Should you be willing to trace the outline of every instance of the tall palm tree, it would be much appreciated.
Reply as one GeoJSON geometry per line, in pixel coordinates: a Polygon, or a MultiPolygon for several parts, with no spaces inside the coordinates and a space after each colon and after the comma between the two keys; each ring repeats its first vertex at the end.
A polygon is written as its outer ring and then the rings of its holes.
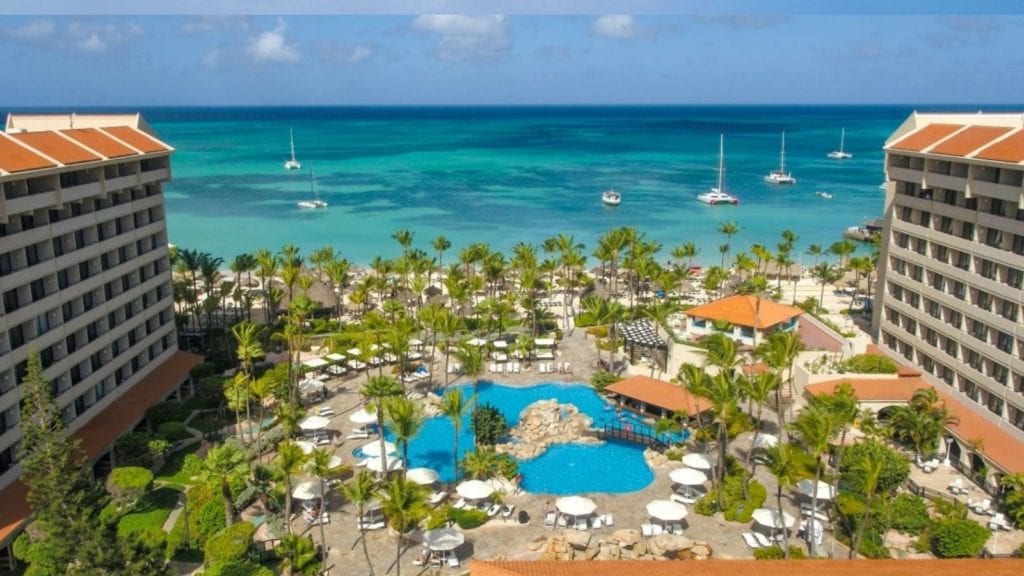
{"type": "Polygon", "coordinates": [[[826,262],[823,262],[814,266],[811,270],[811,275],[816,278],[821,285],[821,291],[819,299],[818,306],[823,309],[823,299],[825,286],[834,282],[841,278],[841,273],[839,269],[826,262]]]}
{"type": "Polygon", "coordinates": [[[448,391],[442,398],[441,409],[441,414],[451,419],[454,428],[453,443],[453,467],[454,479],[458,480],[459,476],[458,455],[459,447],[459,435],[461,430],[463,418],[470,407],[473,400],[464,398],[461,389],[456,388],[448,391]]]}
{"type": "MultiPolygon", "coordinates": [[[[329,451],[322,449],[316,449],[310,454],[306,465],[306,469],[308,473],[319,480],[320,484],[320,505],[319,509],[323,514],[327,509],[326,503],[327,487],[328,480],[334,477],[336,471],[330,466],[330,461],[333,455],[329,451]]],[[[326,569],[327,555],[327,550],[325,536],[324,523],[317,519],[320,535],[320,543],[322,555],[322,569],[326,569]]]]}
{"type": "Polygon", "coordinates": [[[227,526],[232,526],[234,519],[234,508],[230,485],[234,479],[248,472],[248,458],[243,449],[234,441],[214,446],[208,451],[204,460],[201,477],[208,482],[216,482],[219,486],[224,506],[225,521],[227,526]]]}
{"type": "Polygon", "coordinates": [[[814,259],[812,266],[817,266],[819,258],[825,253],[821,245],[817,244],[811,244],[805,253],[808,255],[813,257],[814,259]]]}
{"type": "Polygon", "coordinates": [[[281,559],[280,567],[282,576],[291,576],[296,573],[302,574],[310,566],[315,562],[317,554],[312,541],[298,534],[289,534],[284,536],[274,549],[274,553],[281,559]]]}
{"type": "Polygon", "coordinates": [[[427,503],[426,489],[422,486],[410,481],[401,476],[393,476],[380,492],[383,498],[382,509],[392,528],[398,535],[396,550],[396,576],[400,576],[403,535],[423,519],[429,515],[430,509],[427,503]]]}
{"type": "Polygon", "coordinates": [[[848,257],[856,251],[856,245],[848,239],[844,239],[834,243],[830,247],[828,251],[835,255],[839,258],[838,268],[845,269],[848,257]]]}
{"type": "Polygon", "coordinates": [[[365,536],[365,528],[362,520],[366,506],[377,499],[378,493],[376,482],[373,474],[369,470],[361,469],[352,479],[342,485],[342,492],[347,500],[356,506],[357,510],[358,526],[363,549],[370,576],[374,576],[373,564],[368,551],[368,547],[365,536]]]}
{"type": "Polygon", "coordinates": [[[772,372],[765,372],[740,379],[740,385],[744,394],[750,403],[756,405],[755,428],[754,435],[752,439],[751,448],[747,453],[746,458],[745,468],[751,470],[751,474],[745,477],[745,488],[756,467],[756,461],[751,467],[752,456],[763,426],[762,418],[764,405],[779,386],[779,380],[776,374],[772,372]]]}
{"type": "Polygon", "coordinates": [[[767,338],[757,349],[756,355],[776,373],[779,383],[775,390],[776,411],[778,415],[780,427],[784,438],[788,439],[788,429],[785,424],[785,412],[782,407],[782,390],[785,386],[792,398],[792,377],[795,360],[804,349],[804,345],[798,333],[794,331],[770,333],[767,338]],[[783,370],[787,371],[785,379],[783,375],[783,370]]]}
{"type": "Polygon", "coordinates": [[[726,260],[728,256],[729,248],[729,243],[731,242],[731,238],[741,230],[741,226],[737,223],[733,221],[725,221],[720,223],[717,229],[718,231],[726,236],[727,240],[726,244],[724,245],[725,249],[722,253],[722,261],[721,265],[724,269],[726,260]]]}
{"type": "Polygon", "coordinates": [[[432,242],[432,246],[438,255],[438,266],[439,274],[444,269],[443,264],[443,253],[447,250],[451,248],[452,244],[445,236],[439,234],[432,242]]]}
{"type": "MultiPolygon", "coordinates": [[[[236,352],[240,366],[240,370],[246,377],[246,385],[251,384],[253,377],[253,366],[256,360],[265,354],[260,339],[262,329],[259,325],[246,321],[235,325],[230,329],[237,345],[236,352]]],[[[245,405],[246,415],[249,424],[250,442],[253,434],[252,424],[251,403],[247,401],[245,405]]],[[[246,392],[251,393],[248,387],[246,392]]]]}
{"type": "Polygon", "coordinates": [[[370,377],[361,389],[360,392],[367,404],[367,409],[375,409],[377,418],[382,466],[382,475],[388,470],[387,461],[387,454],[384,431],[385,415],[385,406],[390,399],[403,396],[404,391],[401,385],[391,377],[379,375],[370,377]]]}
{"type": "Polygon", "coordinates": [[[412,231],[405,229],[398,229],[390,237],[400,244],[404,256],[408,257],[409,251],[413,241],[414,234],[412,231]]]}
{"type": "Polygon", "coordinates": [[[307,460],[307,456],[298,445],[290,441],[280,442],[277,448],[277,455],[274,461],[276,472],[280,475],[284,490],[284,513],[286,525],[289,535],[292,531],[291,524],[292,498],[292,477],[298,474],[307,460]]]}
{"type": "MultiPolygon", "coordinates": [[[[815,472],[815,487],[820,482],[824,467],[823,458],[828,451],[829,444],[838,431],[838,425],[832,412],[818,405],[809,405],[801,411],[797,418],[792,424],[793,429],[798,433],[806,449],[815,456],[816,461],[815,472]]],[[[812,497],[812,509],[817,509],[818,502],[817,489],[812,497]]],[[[816,545],[815,540],[811,538],[810,552],[813,557],[816,553],[816,545]]]]}
{"type": "Polygon", "coordinates": [[[864,513],[858,524],[856,531],[852,538],[849,556],[850,560],[856,558],[861,544],[866,526],[870,521],[876,505],[880,480],[885,468],[884,460],[873,457],[864,451],[851,467],[851,477],[854,489],[863,497],[864,513]]]}
{"type": "Polygon", "coordinates": [[[693,398],[695,405],[696,417],[698,429],[703,429],[701,400],[707,397],[708,393],[708,388],[710,379],[702,367],[691,363],[683,363],[680,367],[675,381],[682,385],[693,398]]]}
{"type": "Polygon", "coordinates": [[[416,402],[404,396],[396,396],[385,401],[384,406],[387,420],[395,437],[395,442],[406,464],[403,470],[408,467],[409,459],[409,442],[420,430],[424,422],[422,407],[416,402]]]}
{"type": "MultiPolygon", "coordinates": [[[[779,517],[783,517],[782,495],[784,487],[794,485],[799,468],[797,461],[799,449],[794,445],[787,443],[780,443],[765,450],[766,466],[777,479],[776,504],[779,517]]],[[[789,558],[788,532],[783,529],[783,548],[784,558],[789,558]]]]}
{"type": "Polygon", "coordinates": [[[476,393],[481,382],[481,377],[484,372],[487,354],[487,346],[474,346],[464,342],[456,351],[456,355],[462,366],[462,371],[473,384],[474,395],[476,393]]]}

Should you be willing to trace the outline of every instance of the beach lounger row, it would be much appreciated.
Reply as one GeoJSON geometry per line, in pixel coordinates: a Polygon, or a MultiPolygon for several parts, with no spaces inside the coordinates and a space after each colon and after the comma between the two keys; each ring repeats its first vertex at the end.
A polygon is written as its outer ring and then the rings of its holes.
{"type": "Polygon", "coordinates": [[[571,374],[572,372],[571,364],[568,361],[563,363],[543,363],[539,364],[539,371],[542,373],[554,373],[571,374]]]}
{"type": "Polygon", "coordinates": [[[501,363],[490,363],[489,368],[490,372],[501,374],[511,374],[520,373],[522,368],[519,362],[512,362],[507,364],[501,363]]]}
{"type": "Polygon", "coordinates": [[[768,537],[758,532],[744,532],[740,535],[748,547],[752,549],[763,548],[768,548],[774,545],[768,537]]]}

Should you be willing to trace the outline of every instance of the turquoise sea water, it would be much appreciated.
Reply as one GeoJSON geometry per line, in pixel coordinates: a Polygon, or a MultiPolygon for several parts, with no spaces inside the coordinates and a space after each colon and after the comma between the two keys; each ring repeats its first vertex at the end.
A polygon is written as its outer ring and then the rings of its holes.
{"type": "Polygon", "coordinates": [[[722,237],[715,229],[726,218],[739,222],[744,230],[733,239],[734,251],[760,242],[774,248],[782,229],[791,228],[800,235],[799,247],[838,240],[843,229],[882,212],[882,143],[912,110],[904,107],[701,107],[343,108],[158,108],[143,112],[160,137],[177,149],[173,162],[173,180],[166,188],[170,241],[180,246],[205,250],[228,259],[245,251],[296,244],[305,252],[328,243],[357,264],[400,253],[390,234],[401,227],[415,231],[415,245],[432,254],[429,240],[442,233],[454,243],[450,256],[470,242],[487,242],[495,249],[506,250],[519,240],[535,243],[561,232],[573,234],[592,251],[597,235],[615,226],[634,225],[669,249],[689,240],[704,246],[701,261],[716,262],[722,237]],[[715,183],[719,133],[725,133],[727,189],[742,199],[739,207],[703,205],[694,198],[715,183]],[[799,182],[794,186],[771,186],[761,178],[779,164],[780,132],[786,130],[787,165],[799,182]],[[296,208],[296,202],[310,196],[310,165],[329,209],[313,212],[296,208]],[[303,171],[283,170],[291,127],[303,171]],[[843,126],[852,160],[828,160],[826,154],[837,147],[843,126]],[[613,187],[624,194],[620,208],[602,206],[600,192],[613,187]],[[823,200],[813,194],[821,189],[833,193],[833,200],[823,200]]]}

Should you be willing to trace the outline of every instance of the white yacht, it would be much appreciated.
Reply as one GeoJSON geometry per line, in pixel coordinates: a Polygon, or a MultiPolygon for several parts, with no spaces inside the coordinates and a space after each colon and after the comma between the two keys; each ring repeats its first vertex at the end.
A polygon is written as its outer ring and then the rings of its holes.
{"type": "Polygon", "coordinates": [[[819,191],[815,192],[815,195],[823,199],[832,199],[833,197],[834,196],[830,193],[825,191],[819,191]]]}
{"type": "Polygon", "coordinates": [[[296,158],[294,144],[293,133],[290,128],[290,147],[291,155],[289,159],[284,162],[284,168],[287,170],[297,170],[301,169],[301,164],[296,158]]]}
{"type": "Polygon", "coordinates": [[[724,135],[720,135],[720,144],[717,186],[708,191],[697,196],[698,201],[706,203],[710,205],[727,204],[738,205],[739,199],[725,192],[724,185],[724,135]]]}
{"type": "Polygon", "coordinates": [[[785,171],[785,132],[782,132],[780,159],[780,165],[778,169],[771,172],[763,178],[767,183],[777,184],[795,184],[796,180],[791,174],[785,171]]]}
{"type": "Polygon", "coordinates": [[[843,127],[841,133],[841,139],[840,146],[838,150],[834,150],[828,153],[827,157],[831,159],[849,159],[853,157],[853,154],[848,152],[844,150],[845,138],[845,127],[843,127]]]}
{"type": "Polygon", "coordinates": [[[320,199],[316,186],[315,177],[314,179],[312,168],[310,168],[311,195],[311,199],[303,200],[298,202],[297,207],[305,209],[319,209],[328,208],[328,203],[320,199]]]}
{"type": "Polygon", "coordinates": [[[616,206],[620,205],[621,201],[621,194],[612,190],[607,190],[602,195],[602,202],[606,205],[612,206],[616,206]]]}

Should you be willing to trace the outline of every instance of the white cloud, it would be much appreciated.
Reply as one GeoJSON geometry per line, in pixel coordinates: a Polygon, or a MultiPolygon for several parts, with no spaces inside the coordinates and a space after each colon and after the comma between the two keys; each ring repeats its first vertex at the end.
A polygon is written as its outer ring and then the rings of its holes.
{"type": "Polygon", "coordinates": [[[785,19],[781,16],[775,15],[745,14],[720,14],[716,15],[697,15],[692,18],[703,24],[719,26],[736,30],[746,30],[763,29],[772,27],[782,23],[785,19]]]}
{"type": "Polygon", "coordinates": [[[275,29],[261,33],[252,39],[246,50],[257,63],[291,63],[298,62],[301,54],[294,44],[289,44],[285,35],[287,27],[283,20],[278,19],[278,24],[275,29]]]}
{"type": "Polygon", "coordinates": [[[113,47],[127,43],[142,35],[143,31],[141,27],[131,22],[120,20],[102,20],[91,18],[84,18],[80,20],[57,21],[51,20],[33,20],[16,27],[5,29],[0,34],[19,43],[38,46],[47,50],[93,54],[109,53],[113,47]]]}
{"type": "Polygon", "coordinates": [[[15,40],[25,42],[32,42],[51,39],[56,31],[56,26],[54,22],[49,20],[32,20],[20,26],[4,30],[4,35],[15,40]]]}
{"type": "Polygon", "coordinates": [[[469,16],[465,15],[421,15],[415,19],[412,25],[414,29],[439,35],[440,39],[435,49],[435,54],[439,59],[453,61],[496,56],[508,49],[510,42],[508,35],[508,23],[506,17],[502,15],[469,16]]]}
{"type": "Polygon", "coordinates": [[[322,45],[319,50],[319,55],[326,61],[338,64],[357,64],[369,61],[378,57],[380,52],[377,46],[366,44],[351,44],[339,42],[333,42],[322,45]]]}
{"type": "Polygon", "coordinates": [[[85,38],[75,42],[75,46],[80,50],[86,52],[104,52],[108,47],[105,41],[101,39],[98,33],[93,32],[85,38]]]}
{"type": "Polygon", "coordinates": [[[640,37],[644,32],[632,15],[605,15],[597,18],[594,22],[591,28],[592,32],[600,36],[621,40],[634,39],[640,37]]]}
{"type": "Polygon", "coordinates": [[[212,70],[218,69],[221,61],[222,54],[217,48],[204,54],[201,58],[201,64],[206,68],[212,70]]]}
{"type": "Polygon", "coordinates": [[[248,31],[250,27],[249,22],[246,17],[238,16],[230,16],[204,15],[190,18],[181,24],[178,29],[178,33],[185,36],[190,36],[213,32],[229,31],[234,30],[248,31]]]}

